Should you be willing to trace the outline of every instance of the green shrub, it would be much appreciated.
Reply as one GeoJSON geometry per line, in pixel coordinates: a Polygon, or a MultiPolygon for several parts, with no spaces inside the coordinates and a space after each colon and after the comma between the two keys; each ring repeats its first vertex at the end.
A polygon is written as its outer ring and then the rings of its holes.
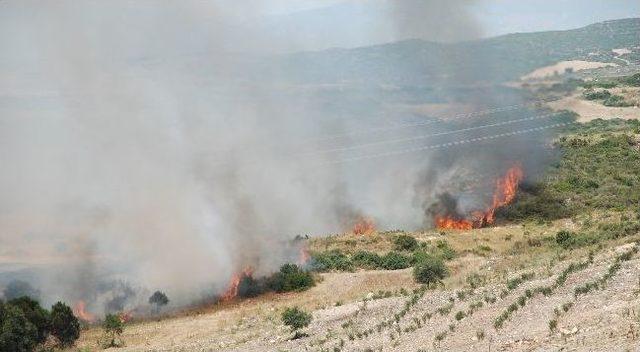
{"type": "Polygon", "coordinates": [[[120,337],[124,330],[124,325],[122,321],[118,315],[112,314],[107,314],[104,320],[102,325],[104,333],[98,342],[101,347],[105,349],[115,347],[115,348],[120,347],[124,345],[120,337]]]}
{"type": "Polygon", "coordinates": [[[48,335],[50,327],[50,315],[48,311],[42,308],[38,302],[27,296],[11,300],[6,304],[19,308],[24,314],[27,320],[35,327],[37,332],[36,343],[43,343],[46,339],[48,335]]]}
{"type": "Polygon", "coordinates": [[[351,271],[355,270],[354,264],[350,258],[339,250],[332,250],[330,251],[314,254],[312,258],[313,267],[315,270],[322,271],[338,270],[339,271],[351,271]]]}
{"type": "Polygon", "coordinates": [[[637,73],[633,75],[625,78],[624,81],[626,84],[637,87],[640,87],[640,73],[637,73]]]}
{"type": "Polygon", "coordinates": [[[80,324],[77,318],[73,314],[71,308],[62,302],[58,302],[52,306],[51,313],[51,334],[59,340],[62,346],[67,347],[72,345],[79,338],[80,330],[80,324]]]}
{"type": "Polygon", "coordinates": [[[413,251],[418,248],[418,243],[416,239],[413,237],[405,234],[401,234],[396,237],[394,241],[394,245],[396,250],[401,251],[413,251]]]}
{"type": "Polygon", "coordinates": [[[625,101],[624,97],[623,97],[619,95],[612,95],[605,100],[604,99],[603,105],[610,107],[626,107],[631,106],[633,105],[625,101]]]}
{"type": "Polygon", "coordinates": [[[564,248],[566,248],[570,247],[572,243],[575,236],[575,233],[565,230],[560,230],[556,235],[555,239],[557,244],[564,248]]]}
{"type": "Polygon", "coordinates": [[[584,92],[583,93],[583,97],[588,100],[595,100],[606,99],[611,97],[611,93],[607,90],[597,91],[593,91],[589,90],[584,92]]]}
{"type": "Polygon", "coordinates": [[[296,264],[286,264],[281,267],[279,272],[275,273],[268,281],[268,287],[277,292],[301,291],[309,288],[315,285],[315,282],[312,274],[299,268],[296,264]]]}
{"type": "Polygon", "coordinates": [[[413,271],[414,279],[420,283],[429,285],[433,284],[438,283],[448,275],[448,271],[446,267],[442,258],[436,257],[428,257],[415,265],[413,271]]]}
{"type": "Polygon", "coordinates": [[[292,308],[286,308],[282,315],[282,320],[284,324],[288,326],[294,331],[301,329],[309,325],[312,319],[312,315],[301,310],[297,306],[292,308]]]}
{"type": "Polygon", "coordinates": [[[382,258],[376,253],[365,251],[360,251],[353,255],[351,259],[354,265],[361,268],[372,269],[377,269],[382,267],[382,258]]]}
{"type": "Polygon", "coordinates": [[[22,310],[18,307],[12,305],[0,303],[0,351],[23,352],[31,352],[37,344],[38,336],[38,330],[27,318],[22,310]]]}
{"type": "Polygon", "coordinates": [[[436,244],[437,252],[436,254],[446,260],[450,260],[454,258],[456,254],[455,250],[452,249],[447,241],[443,240],[439,240],[436,244]]]}
{"type": "Polygon", "coordinates": [[[409,258],[397,252],[391,251],[382,257],[381,267],[386,270],[395,270],[408,268],[411,264],[409,258]]]}

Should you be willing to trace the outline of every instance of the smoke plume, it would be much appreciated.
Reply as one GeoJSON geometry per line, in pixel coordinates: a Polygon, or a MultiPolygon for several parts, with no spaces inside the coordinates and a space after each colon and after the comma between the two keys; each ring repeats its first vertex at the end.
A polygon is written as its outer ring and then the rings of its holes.
{"type": "MultiPolygon", "coordinates": [[[[410,93],[389,91],[387,87],[316,86],[290,82],[291,72],[264,63],[279,59],[268,55],[271,46],[296,48],[267,32],[251,32],[245,24],[260,16],[250,7],[216,1],[50,1],[0,1],[0,163],[4,166],[0,178],[0,267],[9,277],[28,278],[46,302],[83,300],[94,313],[127,309],[147,301],[149,291],[164,290],[175,305],[187,304],[205,294],[220,294],[233,274],[250,264],[257,275],[269,273],[284,263],[296,261],[297,249],[287,243],[296,235],[343,232],[359,216],[374,218],[379,228],[418,228],[432,225],[424,213],[446,193],[456,196],[488,170],[497,175],[513,160],[520,160],[526,168],[538,163],[524,138],[509,140],[518,146],[505,148],[505,141],[474,150],[400,152],[408,149],[498,133],[493,129],[380,145],[374,143],[486,124],[488,120],[478,119],[466,124],[437,118],[433,112],[419,112],[393,96],[410,93]],[[396,127],[415,121],[433,120],[434,124],[408,130],[396,127]],[[397,156],[383,157],[390,151],[398,151],[397,156]]],[[[412,34],[452,40],[471,37],[477,28],[463,1],[387,1],[384,21],[402,36],[412,34]]],[[[461,102],[473,111],[496,105],[493,99],[481,100],[474,90],[438,103],[445,104],[461,102]]],[[[456,200],[458,208],[486,202],[486,194],[473,192],[456,200]]],[[[514,117],[505,114],[491,117],[500,120],[514,117]]]]}

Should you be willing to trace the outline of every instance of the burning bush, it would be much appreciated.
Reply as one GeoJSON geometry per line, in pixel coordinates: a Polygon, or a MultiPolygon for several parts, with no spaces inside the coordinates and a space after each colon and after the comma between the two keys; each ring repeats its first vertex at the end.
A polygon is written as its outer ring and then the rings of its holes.
{"type": "Polygon", "coordinates": [[[279,272],[276,273],[268,279],[268,287],[277,292],[301,291],[309,288],[315,285],[314,279],[311,273],[300,269],[296,264],[286,264],[281,267],[279,272]]]}

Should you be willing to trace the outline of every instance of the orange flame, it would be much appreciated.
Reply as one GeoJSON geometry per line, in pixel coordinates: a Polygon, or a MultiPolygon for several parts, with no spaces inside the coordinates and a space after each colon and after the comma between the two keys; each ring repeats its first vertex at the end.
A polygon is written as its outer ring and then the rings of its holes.
{"type": "Polygon", "coordinates": [[[437,229],[443,229],[471,230],[474,226],[474,222],[464,219],[456,219],[452,217],[448,216],[436,216],[435,221],[437,229]]]}
{"type": "Polygon", "coordinates": [[[222,294],[221,299],[223,302],[227,302],[237,297],[239,292],[239,285],[242,279],[246,277],[252,277],[253,271],[252,267],[247,267],[240,273],[234,274],[230,282],[226,291],[222,294]]]}
{"type": "Polygon", "coordinates": [[[310,259],[310,255],[306,247],[301,247],[299,252],[298,263],[296,263],[300,266],[304,266],[310,259]]]}
{"type": "Polygon", "coordinates": [[[72,310],[74,315],[79,319],[88,322],[92,322],[96,321],[96,316],[86,310],[86,303],[82,300],[78,300],[74,305],[72,310]]]}
{"type": "Polygon", "coordinates": [[[359,235],[368,235],[372,234],[376,231],[375,224],[373,220],[373,219],[366,217],[361,217],[354,225],[352,231],[354,234],[359,235]]]}
{"type": "Polygon", "coordinates": [[[460,219],[449,216],[436,216],[435,221],[436,227],[440,229],[449,229],[468,230],[492,224],[495,222],[495,213],[497,209],[506,205],[513,201],[516,197],[518,186],[524,177],[524,174],[519,164],[509,168],[504,176],[496,180],[496,188],[493,195],[492,202],[489,208],[482,212],[473,212],[471,220],[465,219],[460,219]]]}
{"type": "Polygon", "coordinates": [[[120,320],[123,324],[128,322],[132,320],[133,318],[133,310],[128,310],[130,311],[124,311],[119,313],[118,316],[120,320]]]}

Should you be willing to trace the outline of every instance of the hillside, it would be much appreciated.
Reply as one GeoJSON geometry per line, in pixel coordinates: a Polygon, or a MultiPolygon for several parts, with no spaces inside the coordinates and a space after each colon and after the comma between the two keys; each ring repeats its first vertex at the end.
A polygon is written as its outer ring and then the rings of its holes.
{"type": "MultiPolygon", "coordinates": [[[[638,152],[640,126],[637,120],[596,120],[566,129],[554,142],[561,156],[559,162],[551,166],[540,184],[524,187],[517,200],[499,214],[500,224],[496,227],[463,231],[456,230],[415,232],[391,231],[360,235],[341,234],[307,240],[313,269],[318,271],[316,287],[299,293],[269,294],[247,299],[220,303],[159,320],[141,320],[127,325],[123,337],[126,345],[120,351],[359,351],[498,350],[515,351],[569,349],[574,350],[607,351],[614,345],[623,350],[637,348],[640,335],[640,288],[637,273],[640,268],[639,247],[638,184],[640,180],[640,159],[638,152]],[[444,258],[449,274],[440,285],[423,286],[416,284],[408,267],[415,258],[425,255],[444,258]],[[292,341],[292,334],[280,321],[281,311],[290,306],[298,306],[314,315],[310,326],[302,330],[308,335],[292,341]],[[392,268],[372,258],[385,258],[395,252],[392,268]],[[397,240],[406,237],[414,238],[417,242],[397,240]]],[[[101,332],[97,326],[84,331],[78,345],[81,350],[93,350],[101,332]]]]}
{"type": "Polygon", "coordinates": [[[598,23],[574,30],[513,34],[482,40],[448,44],[415,40],[351,49],[334,49],[316,52],[306,52],[281,57],[273,63],[275,72],[286,72],[285,77],[298,83],[368,83],[429,86],[445,83],[502,82],[516,79],[537,68],[549,65],[559,61],[574,59],[626,63],[615,58],[611,50],[621,48],[633,49],[633,53],[627,56],[636,63],[640,54],[639,48],[640,19],[634,18],[598,23]]]}

